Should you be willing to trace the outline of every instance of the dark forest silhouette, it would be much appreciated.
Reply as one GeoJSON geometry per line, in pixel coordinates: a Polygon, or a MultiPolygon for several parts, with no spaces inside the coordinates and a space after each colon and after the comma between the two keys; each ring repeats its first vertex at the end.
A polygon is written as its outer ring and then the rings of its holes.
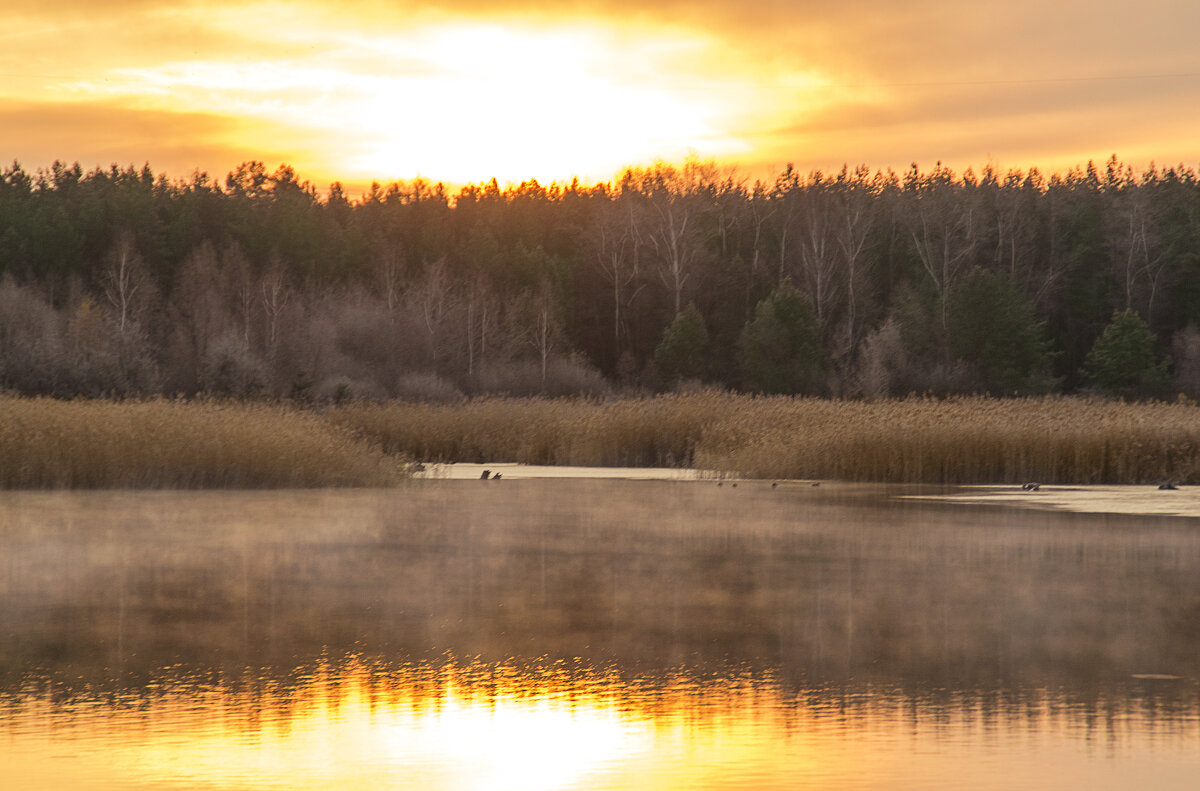
{"type": "Polygon", "coordinates": [[[715,385],[751,391],[857,396],[976,392],[1000,395],[1093,390],[1131,398],[1200,393],[1200,182],[1191,168],[1133,170],[1116,158],[1056,175],[1016,171],[872,171],[865,166],[803,176],[790,166],[765,183],[707,161],[630,169],[608,184],[476,184],[454,191],[423,181],[374,186],[356,201],[336,182],[323,194],[285,165],[270,173],[261,162],[246,162],[221,181],[200,173],[178,182],[145,168],[84,169],[61,162],[31,175],[15,163],[0,174],[0,387],[23,393],[56,395],[195,394],[333,399],[351,397],[444,399],[485,392],[568,394],[715,385]]]}

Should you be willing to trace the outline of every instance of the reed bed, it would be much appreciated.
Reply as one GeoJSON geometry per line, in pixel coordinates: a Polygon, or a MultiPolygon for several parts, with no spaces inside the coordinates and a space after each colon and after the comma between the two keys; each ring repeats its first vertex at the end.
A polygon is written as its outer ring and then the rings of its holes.
{"type": "Polygon", "coordinates": [[[277,405],[165,401],[60,401],[0,396],[0,488],[247,488],[387,485],[406,475],[405,457],[433,461],[512,461],[543,465],[692,467],[743,477],[958,484],[963,483],[1200,483],[1200,406],[1180,403],[1122,403],[1070,397],[1007,400],[980,398],[847,401],[705,393],[607,400],[484,398],[451,405],[396,402],[349,404],[318,413],[277,405]]]}
{"type": "Polygon", "coordinates": [[[869,481],[944,483],[1015,483],[1029,481],[1063,484],[1200,482],[1200,409],[1190,404],[1143,403],[1133,404],[1081,398],[1053,397],[1034,399],[917,399],[871,402],[835,402],[812,399],[761,399],[753,412],[712,428],[696,453],[696,464],[755,477],[793,477],[869,481]]]}
{"type": "Polygon", "coordinates": [[[992,399],[976,397],[942,400],[921,398],[860,402],[701,393],[597,402],[491,398],[450,405],[406,404],[357,404],[331,411],[330,421],[380,442],[387,451],[434,461],[514,461],[527,463],[611,466],[690,466],[745,477],[929,483],[1016,483],[1028,481],[1063,484],[1176,482],[1200,484],[1200,408],[1190,404],[1146,403],[1130,404],[1083,398],[992,399]]]}
{"type": "Polygon", "coordinates": [[[312,413],[275,405],[168,401],[61,401],[0,396],[0,488],[279,488],[387,485],[403,475],[405,465],[362,439],[312,413]]]}
{"type": "Polygon", "coordinates": [[[610,400],[485,398],[450,405],[398,402],[381,404],[359,403],[330,410],[330,422],[379,442],[386,451],[431,461],[508,461],[544,465],[689,467],[702,433],[718,412],[730,409],[736,402],[725,396],[706,394],[698,396],[667,396],[610,400]]]}

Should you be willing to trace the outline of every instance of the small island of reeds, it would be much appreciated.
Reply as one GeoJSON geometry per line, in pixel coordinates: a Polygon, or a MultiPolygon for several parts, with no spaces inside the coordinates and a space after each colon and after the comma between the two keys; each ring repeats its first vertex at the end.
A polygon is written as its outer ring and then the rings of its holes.
{"type": "Polygon", "coordinates": [[[389,485],[405,478],[411,461],[506,461],[543,465],[689,467],[743,477],[949,484],[999,484],[1032,481],[1062,484],[1200,483],[1200,408],[1190,403],[1130,403],[1073,397],[1002,399],[975,397],[853,401],[705,392],[602,400],[487,397],[454,403],[366,402],[316,408],[282,404],[170,400],[118,401],[0,397],[0,488],[261,488],[389,485]]]}

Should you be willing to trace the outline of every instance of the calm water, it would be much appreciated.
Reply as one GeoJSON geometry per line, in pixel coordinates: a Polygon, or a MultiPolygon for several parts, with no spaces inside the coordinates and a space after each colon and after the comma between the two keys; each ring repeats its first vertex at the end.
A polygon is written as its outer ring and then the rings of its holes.
{"type": "Polygon", "coordinates": [[[1193,789],[1200,774],[1200,520],[1082,515],[898,500],[901,488],[644,481],[432,480],[394,490],[357,492],[0,494],[0,764],[7,789],[771,789],[1193,789]]]}

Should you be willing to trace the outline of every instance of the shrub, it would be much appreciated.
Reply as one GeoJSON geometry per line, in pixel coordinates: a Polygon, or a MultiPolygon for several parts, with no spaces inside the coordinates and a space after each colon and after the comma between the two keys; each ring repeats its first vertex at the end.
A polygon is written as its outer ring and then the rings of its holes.
{"type": "Polygon", "coordinates": [[[241,335],[231,330],[218,337],[210,346],[201,362],[199,381],[203,391],[215,396],[242,398],[253,396],[263,391],[266,385],[266,363],[254,353],[241,335]]]}
{"type": "Polygon", "coordinates": [[[447,403],[459,401],[464,398],[463,393],[449,381],[431,372],[409,372],[401,375],[397,380],[395,388],[396,397],[404,401],[439,403],[447,403]]]}

